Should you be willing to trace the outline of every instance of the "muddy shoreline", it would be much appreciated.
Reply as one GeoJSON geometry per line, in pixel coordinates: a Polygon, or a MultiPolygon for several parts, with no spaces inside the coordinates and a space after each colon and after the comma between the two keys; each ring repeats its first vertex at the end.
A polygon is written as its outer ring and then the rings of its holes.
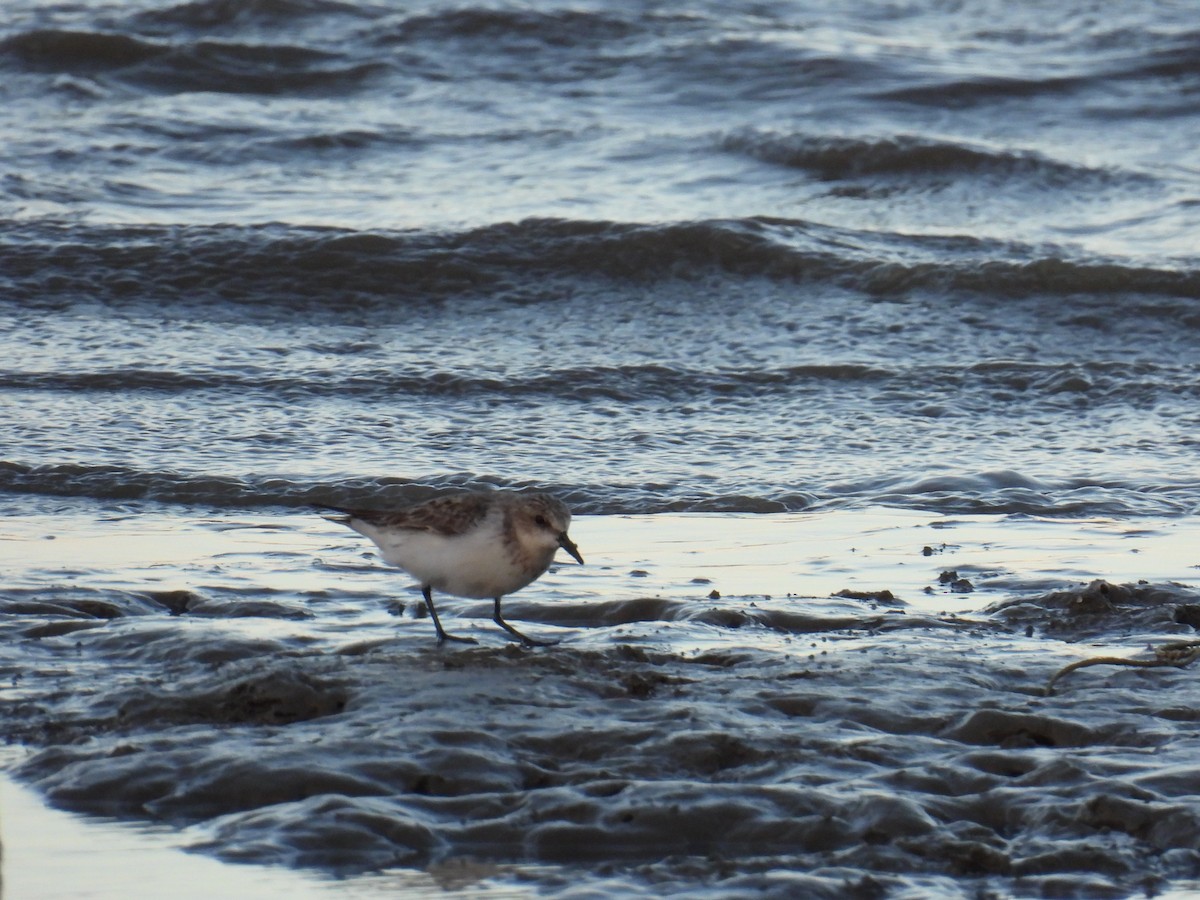
{"type": "MultiPolygon", "coordinates": [[[[438,648],[411,600],[385,602],[344,575],[375,564],[319,533],[265,532],[267,543],[320,543],[316,564],[331,583],[264,595],[250,584],[236,598],[191,573],[190,599],[162,588],[15,585],[3,593],[6,689],[0,711],[9,743],[24,749],[10,773],[61,809],[169,825],[187,846],[217,859],[314,870],[352,879],[380,872],[466,870],[471,884],[569,896],[593,889],[649,894],[883,897],[913,894],[1120,897],[1200,885],[1199,682],[1194,668],[1092,668],[1074,672],[1046,696],[1045,683],[1062,665],[1093,655],[1149,656],[1148,647],[1195,636],[1200,595],[1184,583],[1082,580],[1051,590],[1012,590],[1042,580],[1005,563],[965,525],[938,528],[939,534],[972,538],[928,558],[922,532],[901,516],[886,534],[912,550],[902,563],[861,541],[852,561],[881,588],[890,569],[896,589],[889,604],[854,584],[853,596],[738,595],[730,572],[710,564],[611,567],[620,546],[591,534],[598,570],[582,587],[601,596],[570,599],[567,566],[507,607],[515,622],[565,638],[559,647],[528,650],[492,637],[479,648],[438,648]],[[972,575],[978,590],[958,595],[935,579],[949,566],[972,575]],[[902,588],[919,564],[937,594],[902,588]],[[648,577],[669,586],[653,595],[634,592],[648,577]]],[[[774,522],[713,519],[705,526],[749,563],[774,522]]],[[[251,547],[253,563],[221,563],[226,579],[270,582],[298,559],[251,547]]],[[[452,609],[464,625],[487,611],[466,601],[452,609]]]]}

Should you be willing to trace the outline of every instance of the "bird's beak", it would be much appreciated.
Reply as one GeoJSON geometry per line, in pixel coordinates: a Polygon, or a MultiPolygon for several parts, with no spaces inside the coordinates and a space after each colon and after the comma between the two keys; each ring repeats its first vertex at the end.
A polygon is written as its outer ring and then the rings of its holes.
{"type": "Polygon", "coordinates": [[[582,566],[584,561],[575,543],[569,537],[565,531],[558,535],[557,539],[560,546],[582,566]]]}

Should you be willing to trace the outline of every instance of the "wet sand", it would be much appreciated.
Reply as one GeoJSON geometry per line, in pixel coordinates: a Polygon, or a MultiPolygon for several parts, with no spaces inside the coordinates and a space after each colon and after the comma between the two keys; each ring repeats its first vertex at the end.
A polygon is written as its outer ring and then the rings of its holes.
{"type": "MultiPolygon", "coordinates": [[[[318,893],[333,875],[360,891],[474,889],[492,894],[766,896],[1124,896],[1200,889],[1200,690],[1195,669],[1088,668],[1069,675],[1046,697],[1044,684],[1063,665],[1094,655],[1149,657],[1147,647],[1195,637],[1200,608],[1195,532],[1190,520],[1095,521],[939,516],[894,510],[771,516],[582,517],[572,529],[589,566],[562,565],[506,603],[506,614],[528,634],[562,639],[557,647],[530,651],[508,643],[490,621],[490,603],[446,599],[445,617],[480,646],[439,648],[404,575],[385,569],[361,541],[312,515],[201,517],[117,509],[103,519],[69,507],[59,515],[7,519],[0,544],[4,572],[1,712],[12,749],[10,775],[58,808],[148,824],[209,859],[269,865],[289,885],[299,867],[318,893]]],[[[12,829],[6,792],[4,838],[12,829]]]]}

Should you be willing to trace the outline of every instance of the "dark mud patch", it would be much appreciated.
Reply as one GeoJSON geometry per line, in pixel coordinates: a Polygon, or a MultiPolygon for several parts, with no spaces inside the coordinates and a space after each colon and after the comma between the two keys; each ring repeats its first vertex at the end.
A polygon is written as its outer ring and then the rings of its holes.
{"type": "Polygon", "coordinates": [[[190,615],[217,618],[229,618],[252,617],[288,619],[310,619],[313,614],[304,608],[268,600],[224,599],[205,596],[191,591],[176,590],[174,591],[148,592],[145,598],[173,615],[190,615]]]}
{"type": "Polygon", "coordinates": [[[874,604],[895,607],[902,607],[906,605],[904,601],[895,596],[890,590],[862,591],[850,589],[843,589],[832,595],[836,597],[864,601],[874,604]]]}
{"type": "Polygon", "coordinates": [[[126,617],[90,631],[8,645],[6,666],[23,659],[27,672],[0,701],[0,717],[10,738],[31,748],[15,771],[62,807],[204,827],[199,848],[225,859],[313,867],[346,875],[395,867],[437,869],[467,858],[495,872],[541,867],[590,873],[619,893],[851,897],[998,895],[1116,897],[1200,879],[1200,736],[1195,727],[1200,691],[1195,674],[1175,669],[1147,678],[1123,672],[1047,697],[1036,688],[1071,655],[1081,635],[1122,644],[1178,634],[1177,611],[1195,603],[1193,595],[1166,585],[1057,592],[998,604],[984,617],[933,617],[895,609],[866,611],[858,598],[649,602],[601,606],[602,624],[555,648],[530,650],[513,643],[438,648],[427,634],[390,625],[387,633],[250,634],[243,629],[308,628],[306,621],[215,620],[165,614],[126,617]]]}
{"type": "MultiPolygon", "coordinates": [[[[580,629],[646,623],[693,623],[731,630],[758,627],[799,635],[915,627],[954,626],[953,618],[906,614],[903,603],[888,591],[842,591],[830,598],[785,597],[778,598],[720,595],[693,600],[683,600],[654,597],[585,603],[527,604],[518,600],[506,603],[506,610],[521,618],[550,625],[580,629]]],[[[975,622],[972,627],[995,627],[985,622],[975,622]]]]}
{"type": "Polygon", "coordinates": [[[1017,598],[990,605],[984,612],[1009,625],[1035,631],[1045,636],[1065,641],[1111,639],[1138,634],[1195,635],[1200,624],[1200,594],[1182,586],[1144,583],[1119,585],[1095,579],[1086,585],[1029,598],[1017,598]]]}
{"type": "Polygon", "coordinates": [[[170,723],[248,724],[283,725],[333,715],[345,709],[349,695],[345,684],[305,671],[293,663],[267,665],[264,670],[247,674],[225,672],[199,683],[166,691],[146,691],[144,696],[128,700],[120,708],[119,717],[125,728],[170,723]]]}
{"type": "MultiPolygon", "coordinates": [[[[58,587],[45,589],[8,589],[0,593],[0,614],[9,617],[28,617],[42,620],[77,619],[106,621],[130,616],[151,614],[157,610],[156,604],[145,595],[130,591],[100,590],[74,587],[58,587]]],[[[37,624],[49,624],[43,621],[37,624]]]]}

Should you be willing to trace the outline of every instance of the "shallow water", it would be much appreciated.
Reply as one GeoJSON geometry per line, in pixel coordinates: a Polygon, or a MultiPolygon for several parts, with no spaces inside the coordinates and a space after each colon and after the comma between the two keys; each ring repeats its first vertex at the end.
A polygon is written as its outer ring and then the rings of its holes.
{"type": "Polygon", "coordinates": [[[1194,633],[1200,359],[1198,35],[1191,7],[1167,2],[1096,4],[704,3],[346,4],[329,0],[35,3],[8,3],[0,34],[0,631],[0,721],[18,759],[12,774],[64,809],[161,824],[209,857],[312,869],[370,891],[446,884],[490,892],[822,896],[1112,896],[1196,887],[1193,677],[1188,670],[1083,668],[1040,696],[1056,668],[1093,654],[1130,655],[1194,633]],[[439,653],[417,596],[357,539],[308,514],[310,503],[393,505],[460,488],[535,487],[563,496],[589,566],[562,566],[505,603],[514,622],[563,644],[532,654],[504,643],[485,603],[446,600],[447,614],[481,646],[439,653]]]}
{"type": "MultiPolygon", "coordinates": [[[[178,833],[173,829],[131,824],[127,821],[69,815],[46,807],[41,796],[5,778],[0,781],[0,887],[5,897],[127,897],[147,900],[167,896],[199,900],[217,893],[251,899],[278,897],[285,889],[290,896],[313,897],[357,894],[338,883],[324,884],[307,873],[291,873],[278,867],[228,866],[210,858],[178,849],[178,833]]],[[[432,882],[424,886],[428,895],[438,888],[432,882]]],[[[420,893],[415,884],[409,890],[420,893]]]]}

